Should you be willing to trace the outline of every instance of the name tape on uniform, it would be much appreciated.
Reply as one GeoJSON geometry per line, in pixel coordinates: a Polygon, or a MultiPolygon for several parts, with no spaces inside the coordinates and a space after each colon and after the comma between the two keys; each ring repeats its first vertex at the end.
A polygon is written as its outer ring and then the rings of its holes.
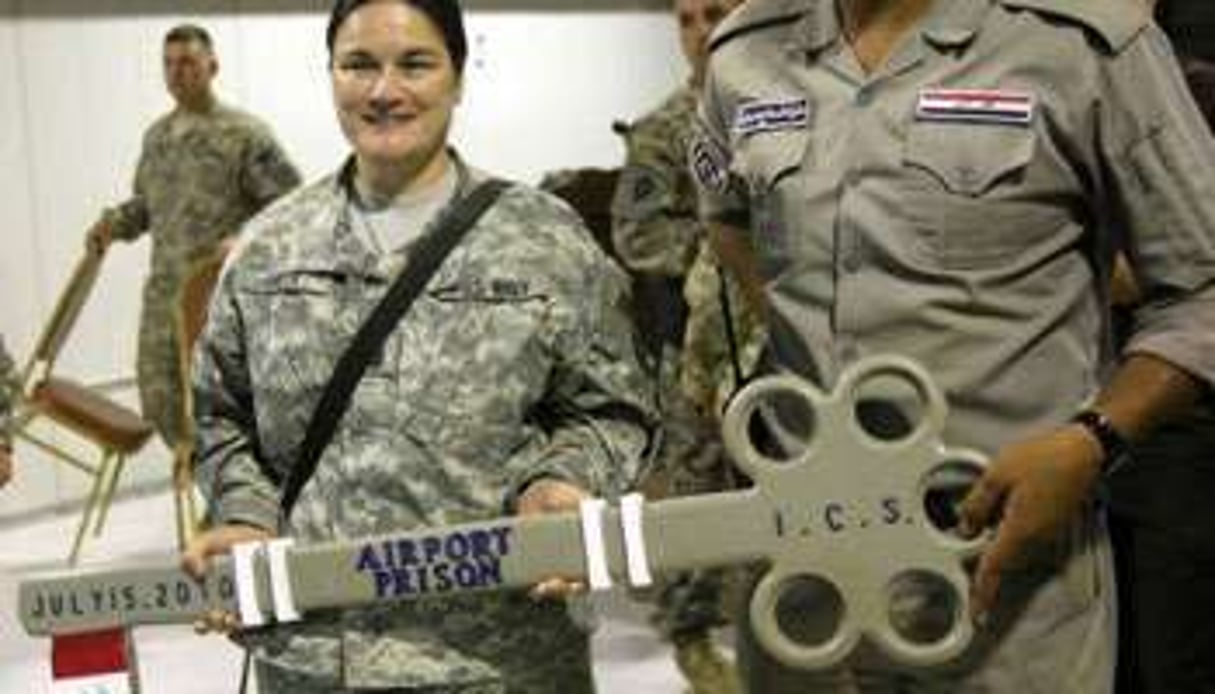
{"type": "Polygon", "coordinates": [[[735,116],[733,130],[740,137],[760,132],[778,131],[808,128],[810,120],[810,108],[808,100],[804,98],[785,98],[783,99],[757,100],[741,104],[735,116]]]}

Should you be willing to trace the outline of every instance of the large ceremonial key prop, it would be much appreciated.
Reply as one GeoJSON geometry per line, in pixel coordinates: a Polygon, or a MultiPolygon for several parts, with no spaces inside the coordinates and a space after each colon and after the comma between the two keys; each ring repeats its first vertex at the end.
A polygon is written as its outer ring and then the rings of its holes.
{"type": "Polygon", "coordinates": [[[942,396],[919,366],[900,357],[865,359],[847,370],[829,395],[792,376],[763,377],[740,392],[723,418],[723,439],[730,454],[755,485],[745,490],[645,503],[639,495],[628,495],[614,508],[602,500],[584,501],[580,512],[502,519],[388,535],[364,540],[292,546],[290,539],[241,545],[214,566],[203,582],[195,582],[172,565],[88,569],[28,580],[20,584],[20,617],[30,635],[66,634],[120,626],[191,621],[208,608],[234,611],[246,627],[294,621],[316,608],[354,606],[529,585],[551,576],[582,577],[592,589],[605,589],[618,582],[645,587],[655,573],[763,561],[770,567],[753,594],[749,611],[759,640],[774,657],[791,666],[822,669],[845,658],[864,635],[896,660],[911,665],[936,664],[958,655],[972,637],[964,561],[978,552],[982,539],[962,540],[932,520],[926,503],[934,476],[961,468],[974,472],[985,463],[980,453],[943,446],[940,437],[947,410],[942,396]],[[904,626],[896,616],[902,586],[928,584],[951,596],[951,623],[928,638],[904,626]],[[796,593],[808,585],[830,597],[829,628],[816,634],[790,633],[784,613],[797,607],[796,593]],[[896,436],[868,424],[861,414],[872,401],[887,397],[915,415],[896,436]]]}

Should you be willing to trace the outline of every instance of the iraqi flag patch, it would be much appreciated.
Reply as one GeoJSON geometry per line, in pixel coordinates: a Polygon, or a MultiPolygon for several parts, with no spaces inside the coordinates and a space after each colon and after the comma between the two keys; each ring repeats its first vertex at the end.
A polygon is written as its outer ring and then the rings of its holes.
{"type": "Polygon", "coordinates": [[[990,123],[1020,125],[1031,124],[1035,107],[1034,96],[1027,92],[1011,90],[951,89],[930,88],[919,91],[915,115],[917,121],[960,121],[976,123],[990,123]]]}

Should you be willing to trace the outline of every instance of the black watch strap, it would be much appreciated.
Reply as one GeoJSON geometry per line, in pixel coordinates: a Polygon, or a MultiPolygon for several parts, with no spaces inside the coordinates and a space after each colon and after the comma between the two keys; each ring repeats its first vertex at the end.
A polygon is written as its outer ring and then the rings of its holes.
{"type": "Polygon", "coordinates": [[[1129,442],[1116,428],[1106,415],[1095,409],[1084,409],[1075,415],[1071,421],[1084,427],[1098,442],[1103,452],[1102,471],[1109,472],[1121,463],[1127,456],[1129,452],[1129,442]]]}

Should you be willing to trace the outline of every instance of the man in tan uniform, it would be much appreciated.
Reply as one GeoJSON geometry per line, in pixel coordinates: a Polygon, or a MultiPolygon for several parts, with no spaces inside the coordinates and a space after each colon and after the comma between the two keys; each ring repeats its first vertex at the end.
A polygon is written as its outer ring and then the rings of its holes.
{"type": "Polygon", "coordinates": [[[13,472],[11,418],[20,386],[13,361],[6,349],[2,338],[0,338],[0,487],[5,486],[11,479],[13,472]]]}
{"type": "MultiPolygon", "coordinates": [[[[659,107],[632,124],[626,132],[627,157],[612,205],[614,247],[627,266],[650,285],[669,288],[670,300],[656,322],[671,324],[663,333],[658,375],[666,436],[656,475],[647,486],[649,493],[680,495],[720,491],[729,486],[732,473],[717,435],[717,416],[725,399],[738,385],[739,372],[749,370],[759,349],[759,321],[743,306],[733,281],[728,284],[729,296],[723,296],[721,275],[704,229],[697,217],[696,186],[687,169],[687,150],[708,53],[708,37],[740,0],[675,0],[674,5],[683,51],[691,70],[688,82],[671,93],[659,107]],[[681,298],[687,309],[685,322],[671,317],[681,298]]],[[[719,571],[697,571],[671,578],[660,588],[654,622],[675,647],[677,664],[696,694],[736,691],[735,674],[710,641],[711,628],[725,623],[722,602],[723,574],[719,571]]]]}
{"type": "MultiPolygon", "coordinates": [[[[972,649],[956,663],[931,671],[907,671],[864,649],[837,671],[812,673],[784,669],[758,649],[744,627],[739,648],[744,680],[752,692],[961,691],[1110,692],[1115,634],[1108,543],[1094,507],[1093,489],[1133,441],[1192,403],[1215,374],[1215,329],[1215,144],[1188,92],[1166,39],[1137,0],[751,0],[716,33],[703,97],[702,130],[691,156],[720,253],[765,301],[775,359],[785,368],[828,386],[845,365],[868,354],[899,353],[920,360],[934,376],[951,403],[946,439],[991,453],[993,461],[960,509],[964,533],[994,524],[994,536],[977,563],[972,598],[981,629],[972,649]],[[1125,230],[1129,257],[1146,290],[1135,328],[1117,365],[1111,345],[1106,294],[1118,230],[1125,230]]],[[[909,632],[950,617],[929,594],[924,609],[898,615],[909,632]]],[[[815,613],[804,611],[785,615],[794,623],[815,613]]]]}
{"type": "Polygon", "coordinates": [[[133,198],[105,211],[89,233],[89,243],[104,247],[114,238],[131,242],[146,233],[152,237],[151,269],[144,285],[137,368],[143,416],[152,421],[170,447],[181,437],[179,418],[182,397],[177,368],[177,346],[173,328],[174,302],[186,272],[194,262],[215,253],[255,212],[299,183],[300,176],[263,121],[218,101],[211,86],[219,68],[209,35],[203,28],[184,24],[167,32],[163,52],[165,83],[177,106],[147,130],[135,178],[133,198]]]}

